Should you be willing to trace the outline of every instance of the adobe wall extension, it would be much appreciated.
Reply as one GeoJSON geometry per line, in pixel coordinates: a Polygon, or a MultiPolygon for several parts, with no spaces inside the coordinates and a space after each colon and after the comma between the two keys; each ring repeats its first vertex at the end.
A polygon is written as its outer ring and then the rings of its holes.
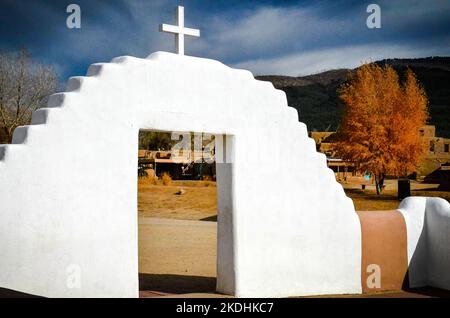
{"type": "Polygon", "coordinates": [[[404,217],[407,226],[408,246],[408,261],[409,267],[408,271],[409,285],[411,288],[429,286],[450,290],[450,203],[442,198],[410,197],[402,201],[399,208],[404,217]]]}

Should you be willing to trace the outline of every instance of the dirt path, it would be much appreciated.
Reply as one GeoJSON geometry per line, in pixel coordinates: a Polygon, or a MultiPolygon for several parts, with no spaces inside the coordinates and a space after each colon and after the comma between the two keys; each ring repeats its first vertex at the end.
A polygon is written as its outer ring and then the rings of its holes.
{"type": "Polygon", "coordinates": [[[165,219],[143,217],[139,219],[139,256],[140,290],[147,291],[148,296],[156,292],[164,294],[174,294],[198,292],[211,293],[215,292],[216,278],[216,262],[217,222],[211,222],[165,219]]]}

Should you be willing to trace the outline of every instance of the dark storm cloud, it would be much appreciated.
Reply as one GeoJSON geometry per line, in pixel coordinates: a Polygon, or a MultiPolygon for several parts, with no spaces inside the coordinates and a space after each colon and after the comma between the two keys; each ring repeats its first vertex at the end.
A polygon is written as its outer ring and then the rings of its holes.
{"type": "Polygon", "coordinates": [[[228,0],[192,1],[141,0],[77,1],[12,0],[0,2],[0,50],[15,50],[19,47],[27,47],[39,61],[55,64],[63,78],[72,75],[83,75],[90,63],[110,60],[113,56],[126,55],[145,57],[155,50],[173,51],[173,39],[168,35],[158,33],[158,23],[173,23],[173,8],[180,3],[186,7],[186,25],[201,28],[202,38],[187,40],[186,54],[217,59],[233,66],[247,68],[256,73],[305,74],[331,68],[352,67],[364,61],[388,57],[414,57],[434,55],[449,55],[450,39],[450,1],[372,1],[380,5],[382,12],[382,29],[366,28],[366,6],[372,2],[356,1],[235,1],[228,0]],[[66,6],[71,3],[79,4],[82,11],[82,28],[78,30],[66,28],[66,6]]]}

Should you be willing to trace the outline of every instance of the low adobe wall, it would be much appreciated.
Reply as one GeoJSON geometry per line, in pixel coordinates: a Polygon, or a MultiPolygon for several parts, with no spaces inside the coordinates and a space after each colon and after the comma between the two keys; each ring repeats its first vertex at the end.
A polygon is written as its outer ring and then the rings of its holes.
{"type": "Polygon", "coordinates": [[[402,214],[398,211],[361,211],[357,213],[361,222],[362,242],[361,283],[363,293],[369,293],[385,291],[400,290],[404,287],[404,283],[408,268],[407,245],[407,231],[405,222],[402,214]]]}
{"type": "Polygon", "coordinates": [[[361,245],[362,249],[361,270],[361,281],[363,293],[368,293],[393,290],[399,290],[404,288],[435,287],[450,290],[450,203],[440,198],[410,197],[402,201],[397,211],[387,211],[357,212],[361,225],[361,245]],[[377,274],[379,274],[378,284],[376,284],[377,274]]]}

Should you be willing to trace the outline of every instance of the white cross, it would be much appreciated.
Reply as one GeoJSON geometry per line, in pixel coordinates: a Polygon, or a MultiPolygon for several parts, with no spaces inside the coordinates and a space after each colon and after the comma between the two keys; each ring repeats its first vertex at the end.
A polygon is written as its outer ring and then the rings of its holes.
{"type": "Polygon", "coordinates": [[[163,24],[160,25],[160,32],[166,32],[170,33],[175,34],[175,38],[176,52],[180,55],[184,55],[184,36],[187,35],[196,37],[200,37],[200,30],[196,29],[186,28],[184,26],[184,6],[178,6],[175,12],[175,18],[178,22],[177,26],[173,25],[163,24]]]}

